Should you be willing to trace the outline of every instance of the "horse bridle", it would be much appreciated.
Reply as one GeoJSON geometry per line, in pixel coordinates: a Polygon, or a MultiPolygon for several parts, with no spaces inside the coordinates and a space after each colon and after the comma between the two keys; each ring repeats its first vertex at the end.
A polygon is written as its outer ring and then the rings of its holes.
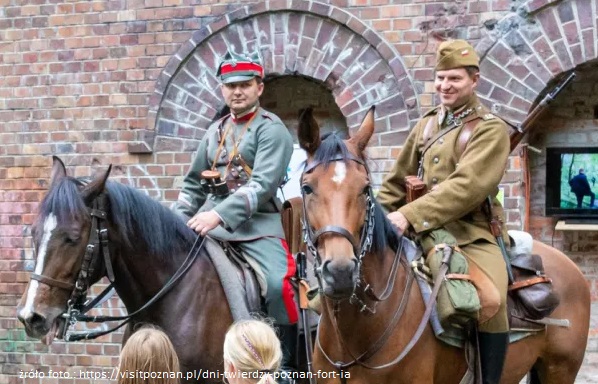
{"type": "MultiPolygon", "coordinates": [[[[304,242],[305,242],[308,250],[314,257],[316,261],[314,265],[316,276],[320,282],[320,288],[322,287],[321,282],[321,258],[317,249],[318,241],[322,235],[331,233],[342,236],[350,242],[355,255],[358,255],[358,272],[361,276],[362,259],[368,253],[371,248],[373,237],[375,221],[374,219],[375,203],[372,188],[368,187],[366,193],[366,214],[360,237],[361,241],[358,245],[352,233],[343,227],[335,225],[327,225],[314,232],[313,228],[310,223],[307,213],[306,200],[305,191],[301,189],[303,209],[303,217],[302,222],[304,242]]],[[[349,153],[346,157],[339,154],[330,161],[343,161],[347,159],[354,161],[365,167],[369,176],[369,171],[365,162],[361,159],[349,153]]],[[[322,162],[314,161],[304,167],[303,174],[309,173],[322,162]]]]}
{"type": "MultiPolygon", "coordinates": [[[[366,282],[361,272],[362,260],[371,247],[373,238],[375,202],[371,187],[369,186],[366,198],[367,208],[365,222],[361,232],[361,242],[358,248],[354,238],[350,232],[341,226],[325,226],[314,232],[307,215],[307,208],[304,190],[301,189],[303,204],[303,223],[304,240],[309,251],[315,258],[314,268],[321,292],[322,289],[321,276],[321,258],[317,250],[317,241],[323,233],[333,233],[345,237],[353,246],[354,252],[358,255],[358,271],[361,283],[366,282]]],[[[343,349],[354,359],[349,362],[334,361],[324,350],[320,343],[319,336],[319,325],[316,338],[317,346],[330,364],[342,372],[355,365],[359,365],[371,370],[383,369],[402,361],[413,347],[419,338],[417,332],[412,338],[405,349],[392,362],[376,366],[364,363],[374,356],[387,342],[391,333],[398,323],[406,309],[412,284],[414,280],[414,275],[408,265],[404,266],[408,272],[400,302],[390,322],[380,337],[364,352],[355,357],[346,346],[340,334],[336,318],[334,318],[333,326],[343,349]]],[[[384,301],[389,297],[393,289],[399,263],[407,264],[406,260],[401,258],[403,243],[399,242],[384,291],[379,297],[375,294],[369,284],[365,284],[363,291],[368,297],[376,302],[384,301]]],[[[361,313],[368,309],[370,314],[375,314],[375,309],[369,309],[365,303],[357,296],[356,291],[359,284],[356,285],[350,299],[350,304],[359,304],[361,313]]],[[[355,161],[364,166],[369,177],[369,169],[363,160],[350,154],[346,158],[339,154],[330,161],[343,161],[347,159],[355,161]]],[[[316,161],[305,165],[304,173],[308,173],[322,163],[316,161]]],[[[341,382],[345,383],[347,379],[345,375],[341,375],[341,382]]],[[[335,306],[339,304],[335,301],[335,306]]]]}
{"type": "Polygon", "coordinates": [[[60,337],[66,341],[76,341],[84,339],[94,339],[117,330],[128,323],[134,316],[148,308],[170,290],[187,271],[197,258],[206,238],[198,236],[186,258],[178,269],[165,285],[156,294],[137,310],[125,316],[86,316],[85,313],[106,301],[111,295],[115,284],[114,271],[109,251],[109,241],[107,225],[107,208],[108,197],[103,191],[92,201],[91,208],[88,208],[92,223],[88,242],[81,267],[75,284],[58,280],[39,274],[31,273],[31,278],[53,287],[71,291],[71,296],[67,303],[67,309],[61,316],[65,320],[60,337]],[[96,271],[94,267],[102,256],[106,272],[105,276],[109,279],[110,283],[106,288],[91,301],[87,302],[87,292],[90,285],[90,280],[96,271]],[[69,332],[69,328],[73,327],[77,322],[96,322],[123,321],[111,329],[88,332],[69,332]],[[200,245],[196,247],[199,239],[201,239],[200,245]]]}

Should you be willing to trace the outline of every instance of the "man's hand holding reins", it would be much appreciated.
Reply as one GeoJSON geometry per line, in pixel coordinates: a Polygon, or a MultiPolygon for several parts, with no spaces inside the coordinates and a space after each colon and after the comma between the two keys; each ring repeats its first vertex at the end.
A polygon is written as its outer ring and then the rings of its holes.
{"type": "Polygon", "coordinates": [[[400,212],[399,211],[395,211],[388,214],[387,217],[391,224],[396,228],[400,235],[403,235],[405,232],[410,226],[410,224],[406,217],[400,212]]]}
{"type": "Polygon", "coordinates": [[[223,222],[220,217],[216,212],[212,210],[212,211],[203,212],[199,212],[188,221],[187,225],[197,233],[204,237],[209,231],[215,228],[223,222]]]}

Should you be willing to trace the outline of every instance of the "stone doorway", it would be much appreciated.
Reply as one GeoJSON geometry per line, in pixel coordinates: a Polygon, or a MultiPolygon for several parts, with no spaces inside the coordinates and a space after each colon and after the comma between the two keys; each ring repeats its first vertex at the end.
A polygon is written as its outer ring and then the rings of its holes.
{"type": "Polygon", "coordinates": [[[321,133],[336,131],[346,137],[348,130],[346,120],[335,101],[331,91],[327,89],[324,84],[313,79],[301,76],[278,76],[265,79],[265,90],[260,100],[261,106],[281,118],[293,136],[294,142],[298,144],[297,133],[299,111],[309,107],[313,108],[315,117],[321,129],[321,133]]]}

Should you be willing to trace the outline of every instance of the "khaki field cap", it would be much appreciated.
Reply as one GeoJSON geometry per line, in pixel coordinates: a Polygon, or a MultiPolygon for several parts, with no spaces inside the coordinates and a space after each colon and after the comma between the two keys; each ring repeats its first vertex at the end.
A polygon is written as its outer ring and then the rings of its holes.
{"type": "Polygon", "coordinates": [[[470,66],[474,66],[479,68],[479,57],[472,46],[466,40],[450,40],[441,43],[437,51],[436,70],[446,70],[470,66]]]}

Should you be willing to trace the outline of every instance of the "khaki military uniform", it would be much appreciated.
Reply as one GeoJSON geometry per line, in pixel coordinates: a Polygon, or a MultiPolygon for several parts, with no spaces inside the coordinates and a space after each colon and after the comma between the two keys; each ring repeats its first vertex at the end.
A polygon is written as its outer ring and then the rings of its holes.
{"type": "Polygon", "coordinates": [[[209,232],[210,236],[220,240],[233,242],[241,248],[256,271],[266,303],[268,314],[276,319],[279,324],[295,323],[298,316],[289,279],[295,274],[295,266],[284,237],[280,213],[281,203],[276,196],[277,189],[284,177],[293,151],[293,140],[287,128],[277,116],[258,107],[253,119],[235,122],[229,115],[210,126],[200,144],[193,162],[184,180],[175,210],[188,219],[198,212],[214,210],[224,223],[209,232]],[[201,185],[201,171],[210,170],[215,159],[216,168],[223,177],[227,174],[237,181],[226,196],[217,196],[205,192],[201,185]],[[230,154],[234,151],[235,142],[244,163],[251,168],[251,177],[247,173],[240,162],[234,160],[227,173],[230,154]],[[230,125],[229,134],[217,159],[219,143],[230,125]]]}
{"type": "MultiPolygon", "coordinates": [[[[465,255],[490,277],[501,294],[501,306],[497,315],[479,327],[484,332],[508,332],[508,322],[506,310],[507,277],[505,263],[495,239],[489,229],[487,218],[482,209],[482,204],[489,195],[496,196],[507,162],[510,150],[508,131],[505,123],[494,115],[473,95],[465,105],[453,113],[460,117],[460,125],[435,141],[421,158],[424,142],[424,130],[429,121],[433,120],[432,130],[428,137],[433,137],[439,130],[450,128],[443,107],[437,107],[426,114],[411,131],[393,168],[385,179],[377,196],[380,203],[389,211],[399,210],[408,220],[417,234],[424,235],[428,231],[443,227],[455,236],[465,255]],[[407,204],[404,177],[417,174],[420,158],[423,163],[423,179],[429,192],[415,201],[407,204]],[[458,143],[461,131],[468,121],[477,121],[462,155],[458,143]]],[[[504,221],[504,211],[495,196],[492,203],[494,212],[504,221]]],[[[503,236],[508,245],[508,237],[505,230],[503,236]]]]}

